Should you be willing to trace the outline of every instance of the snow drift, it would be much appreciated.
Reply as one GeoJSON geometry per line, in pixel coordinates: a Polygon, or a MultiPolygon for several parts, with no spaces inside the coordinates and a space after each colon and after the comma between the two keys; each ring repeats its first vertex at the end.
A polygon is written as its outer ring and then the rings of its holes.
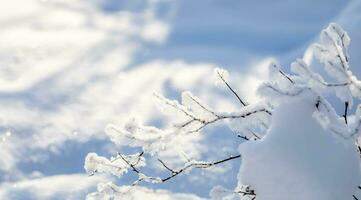
{"type": "Polygon", "coordinates": [[[341,141],[323,128],[314,116],[314,114],[317,110],[315,106],[316,98],[308,97],[289,99],[278,106],[273,113],[272,125],[264,138],[258,141],[245,143],[240,145],[240,151],[242,155],[242,163],[239,176],[240,181],[246,185],[250,185],[256,192],[257,200],[330,200],[352,199],[352,195],[356,190],[360,182],[359,157],[355,147],[354,141],[341,141]]]}

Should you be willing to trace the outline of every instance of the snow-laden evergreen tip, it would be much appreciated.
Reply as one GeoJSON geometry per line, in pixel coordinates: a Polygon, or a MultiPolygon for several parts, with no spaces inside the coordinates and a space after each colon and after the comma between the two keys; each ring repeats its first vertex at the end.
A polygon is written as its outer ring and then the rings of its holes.
{"type": "Polygon", "coordinates": [[[170,100],[158,94],[154,94],[158,107],[166,114],[175,116],[176,122],[169,128],[164,129],[143,125],[133,118],[122,126],[108,125],[106,132],[115,144],[141,149],[139,153],[128,155],[118,154],[110,160],[90,152],[86,158],[84,167],[89,175],[100,172],[121,176],[125,173],[133,173],[136,177],[132,185],[119,187],[112,183],[100,184],[97,192],[88,195],[88,199],[100,200],[128,198],[133,189],[144,182],[163,183],[195,168],[209,168],[231,160],[240,159],[241,163],[238,179],[238,184],[234,189],[217,186],[210,192],[211,199],[222,200],[240,199],[245,200],[335,200],[360,199],[357,193],[360,189],[360,154],[357,140],[361,133],[361,105],[357,106],[356,113],[349,114],[355,99],[361,98],[361,83],[353,74],[349,65],[348,47],[350,43],[349,35],[337,24],[332,23],[321,32],[321,42],[313,45],[313,53],[322,65],[323,69],[308,65],[300,58],[290,65],[292,74],[286,73],[276,62],[269,65],[269,80],[260,86],[258,91],[263,101],[250,103],[244,100],[231,85],[228,79],[229,73],[223,69],[216,69],[215,74],[218,79],[217,83],[223,83],[239,103],[239,108],[233,112],[217,111],[205,104],[190,92],[183,92],[181,102],[170,100]],[[243,138],[238,152],[213,161],[195,160],[190,153],[184,150],[184,141],[191,142],[204,128],[219,123],[224,123],[237,133],[237,138],[243,138]],[[143,172],[150,160],[155,160],[162,169],[167,171],[168,175],[161,177],[143,172]],[[339,115],[328,100],[338,98],[344,106],[344,111],[339,115]],[[168,156],[178,157],[180,161],[176,163],[168,163],[160,157],[165,151],[168,156]]]}

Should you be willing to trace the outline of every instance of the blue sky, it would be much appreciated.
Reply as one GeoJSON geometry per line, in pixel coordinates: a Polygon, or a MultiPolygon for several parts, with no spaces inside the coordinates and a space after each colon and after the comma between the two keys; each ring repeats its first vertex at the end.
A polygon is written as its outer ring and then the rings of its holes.
{"type": "Polygon", "coordinates": [[[208,1],[182,1],[178,3],[176,7],[177,11],[170,20],[172,29],[165,45],[154,49],[150,53],[149,57],[159,57],[167,59],[175,59],[179,58],[192,62],[212,62],[224,66],[229,66],[236,67],[253,57],[279,56],[288,55],[290,51],[304,50],[309,43],[313,41],[323,27],[338,16],[338,15],[347,4],[343,1],[332,1],[332,6],[325,6],[323,1],[235,1],[227,0],[222,2],[218,1],[206,0],[208,1]]]}
{"type": "MultiPolygon", "coordinates": [[[[129,116],[137,115],[147,124],[166,125],[165,117],[159,113],[150,99],[153,91],[162,93],[171,98],[179,99],[179,91],[190,90],[216,109],[236,109],[236,103],[224,90],[215,88],[211,77],[214,67],[223,67],[230,71],[235,88],[250,101],[258,100],[253,91],[266,75],[266,66],[272,57],[277,59],[287,71],[289,65],[296,57],[303,57],[303,53],[318,36],[319,32],[332,21],[339,22],[349,33],[352,40],[350,50],[352,65],[360,62],[359,47],[360,42],[361,5],[358,0],[350,1],[335,0],[331,2],[308,0],[246,1],[224,0],[181,1],[171,0],[148,1],[142,0],[117,0],[67,1],[50,0],[44,1],[26,0],[5,1],[0,11],[0,24],[4,27],[0,32],[0,124],[0,148],[0,187],[4,188],[0,195],[4,199],[83,199],[87,192],[94,191],[97,183],[112,180],[121,185],[132,180],[132,175],[118,180],[103,176],[88,178],[83,170],[84,158],[88,152],[96,152],[100,155],[108,156],[117,151],[131,152],[135,150],[115,146],[105,137],[104,128],[109,123],[122,124],[129,116]],[[69,183],[53,188],[46,188],[44,181],[81,181],[79,188],[70,192],[65,189],[69,183]],[[40,194],[44,190],[51,191],[46,194],[40,194]],[[22,4],[21,9],[16,4],[22,4]]],[[[192,193],[207,198],[209,190],[218,183],[231,188],[235,186],[239,163],[233,162],[220,167],[216,170],[203,172],[196,171],[176,179],[164,185],[153,185],[148,187],[166,189],[171,192],[192,193]]],[[[188,144],[186,148],[196,158],[212,159],[236,152],[240,141],[235,139],[230,130],[224,127],[217,127],[188,144]]],[[[361,70],[356,69],[356,74],[361,74],[361,70]]]]}

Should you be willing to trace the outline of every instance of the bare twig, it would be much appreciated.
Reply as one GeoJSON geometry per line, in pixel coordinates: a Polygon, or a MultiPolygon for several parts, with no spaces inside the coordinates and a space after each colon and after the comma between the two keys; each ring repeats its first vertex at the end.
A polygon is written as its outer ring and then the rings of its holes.
{"type": "Polygon", "coordinates": [[[174,171],[170,168],[160,159],[157,160],[163,165],[164,169],[165,168],[171,172],[173,174],[176,172],[174,171]]]}
{"type": "Polygon", "coordinates": [[[246,136],[245,136],[238,134],[237,137],[241,138],[248,141],[250,139],[246,136]]]}
{"type": "Polygon", "coordinates": [[[248,104],[244,102],[234,90],[227,82],[221,74],[217,71],[217,73],[223,82],[236,97],[243,106],[247,106],[248,104]]]}
{"type": "Polygon", "coordinates": [[[347,125],[348,123],[347,118],[347,114],[348,110],[349,102],[345,102],[345,108],[343,118],[344,116],[345,122],[347,125]]]}

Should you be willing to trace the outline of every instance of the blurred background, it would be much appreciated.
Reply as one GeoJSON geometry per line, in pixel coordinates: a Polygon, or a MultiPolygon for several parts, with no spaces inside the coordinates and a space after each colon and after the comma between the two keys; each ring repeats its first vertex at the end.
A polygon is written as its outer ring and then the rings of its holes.
{"type": "MultiPolygon", "coordinates": [[[[257,101],[256,88],[267,76],[267,64],[272,60],[277,60],[287,72],[292,61],[298,58],[312,59],[306,52],[311,43],[317,41],[320,31],[331,22],[338,22],[351,36],[350,62],[356,75],[361,75],[361,0],[334,0],[330,1],[312,0],[277,0],[273,1],[205,0],[198,1],[184,0],[18,0],[7,1],[1,0],[0,12],[0,199],[22,200],[26,199],[84,199],[87,193],[95,191],[97,183],[111,181],[123,186],[135,180],[131,175],[117,179],[103,175],[88,177],[83,170],[84,158],[88,152],[95,152],[103,156],[110,156],[118,151],[127,153],[135,150],[113,145],[104,134],[104,128],[109,123],[121,124],[131,116],[137,116],[145,123],[162,127],[167,125],[165,118],[156,108],[151,98],[154,91],[179,100],[181,91],[189,90],[217,110],[236,110],[238,105],[226,89],[214,87],[213,70],[217,66],[229,70],[232,84],[248,102],[257,101]]],[[[236,186],[239,161],[234,161],[206,171],[195,171],[160,185],[144,185],[150,188],[166,190],[171,199],[175,199],[174,193],[182,193],[184,199],[197,198],[190,193],[206,199],[212,186],[221,185],[231,189],[236,186]]],[[[212,160],[236,153],[240,142],[229,129],[220,126],[198,135],[190,141],[183,141],[185,150],[196,159],[212,160]]],[[[150,170],[159,169],[155,164],[150,166],[150,170]]],[[[169,157],[168,162],[178,162],[169,157]]]]}

